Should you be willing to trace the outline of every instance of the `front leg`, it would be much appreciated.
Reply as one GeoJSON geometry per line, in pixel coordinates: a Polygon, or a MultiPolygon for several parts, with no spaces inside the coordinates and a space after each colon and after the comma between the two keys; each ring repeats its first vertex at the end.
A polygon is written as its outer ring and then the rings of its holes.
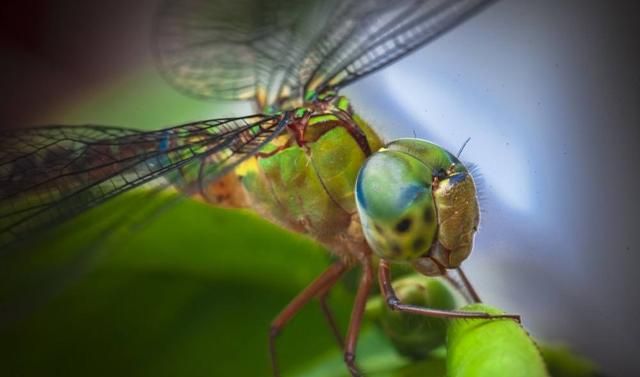
{"type": "Polygon", "coordinates": [[[379,277],[380,289],[387,303],[392,310],[440,318],[469,318],[492,319],[512,319],[520,323],[520,316],[515,314],[505,314],[493,315],[481,312],[471,312],[448,310],[443,310],[421,307],[413,305],[404,304],[398,299],[392,286],[389,266],[387,260],[381,259],[379,266],[379,277]]]}
{"type": "Polygon", "coordinates": [[[456,268],[461,280],[462,280],[462,284],[457,280],[455,279],[445,270],[443,277],[456,289],[463,295],[468,302],[477,303],[481,303],[482,301],[473,286],[468,279],[460,267],[456,268]]]}

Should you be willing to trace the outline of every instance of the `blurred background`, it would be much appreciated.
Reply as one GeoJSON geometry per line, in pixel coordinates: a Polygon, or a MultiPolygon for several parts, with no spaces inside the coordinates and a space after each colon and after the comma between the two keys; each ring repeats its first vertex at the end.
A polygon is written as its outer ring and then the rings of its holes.
{"type": "MultiPolygon", "coordinates": [[[[483,177],[482,221],[473,257],[467,263],[466,271],[486,302],[523,315],[525,326],[540,340],[566,343],[601,366],[606,376],[640,376],[639,291],[636,287],[640,245],[636,217],[640,210],[636,196],[639,181],[637,168],[640,119],[640,59],[638,7],[631,2],[504,0],[496,3],[471,20],[412,55],[344,90],[356,109],[388,139],[415,136],[430,139],[455,152],[470,137],[462,158],[478,165],[483,177]]],[[[0,107],[3,127],[43,124],[112,124],[140,128],[157,128],[181,122],[215,117],[243,115],[251,110],[246,104],[206,103],[180,95],[161,79],[153,64],[149,45],[152,16],[156,0],[95,2],[30,0],[3,6],[0,25],[0,81],[3,92],[0,107]]],[[[276,314],[278,305],[267,304],[266,317],[276,314]]],[[[299,273],[296,281],[303,285],[306,275],[299,273]]]]}

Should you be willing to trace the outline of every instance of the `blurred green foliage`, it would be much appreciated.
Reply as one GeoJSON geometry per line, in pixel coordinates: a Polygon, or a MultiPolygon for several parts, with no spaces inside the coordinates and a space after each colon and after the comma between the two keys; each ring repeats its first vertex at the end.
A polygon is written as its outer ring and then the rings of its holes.
{"type": "MultiPolygon", "coordinates": [[[[2,322],[0,351],[3,369],[11,375],[182,375],[267,375],[267,331],[270,320],[296,293],[327,265],[327,254],[311,241],[284,231],[245,212],[220,209],[190,200],[176,202],[172,196],[163,194],[150,197],[147,192],[139,191],[119,198],[85,214],[43,236],[38,242],[20,245],[4,257],[1,285],[2,322]],[[154,208],[138,211],[145,201],[161,203],[154,208]]],[[[319,357],[334,345],[317,308],[311,304],[285,332],[279,344],[284,370],[293,370],[319,357]]],[[[332,303],[341,319],[350,311],[349,294],[337,288],[332,297],[332,303]]]]}
{"type": "Polygon", "coordinates": [[[215,118],[246,115],[252,111],[248,105],[244,113],[237,113],[238,109],[234,107],[232,102],[225,103],[197,100],[178,92],[164,81],[152,64],[132,68],[129,74],[114,78],[108,82],[108,86],[102,87],[99,91],[89,92],[79,101],[61,105],[58,110],[52,113],[42,113],[40,119],[35,119],[35,124],[49,124],[53,123],[75,125],[95,124],[108,125],[114,125],[138,129],[151,130],[182,124],[186,122],[215,118]]]}
{"type": "Polygon", "coordinates": [[[548,368],[550,375],[558,377],[592,377],[601,376],[595,364],[581,356],[575,354],[565,345],[544,344],[540,346],[540,350],[548,368]]]}
{"type": "MultiPolygon", "coordinates": [[[[270,374],[267,355],[267,331],[271,320],[287,302],[329,264],[328,253],[315,243],[301,236],[287,232],[245,211],[220,209],[162,191],[152,196],[148,191],[140,190],[123,195],[44,234],[36,240],[24,242],[5,252],[0,273],[0,350],[2,370],[8,375],[34,376],[55,375],[201,376],[266,376],[270,374]]],[[[342,358],[317,304],[309,304],[286,329],[278,341],[279,356],[285,375],[318,376],[347,375],[342,358]]],[[[366,322],[361,338],[358,359],[363,368],[376,376],[404,375],[409,362],[397,355],[391,345],[377,328],[366,322]]],[[[344,332],[351,308],[352,293],[338,285],[332,292],[330,303],[344,332]]]]}

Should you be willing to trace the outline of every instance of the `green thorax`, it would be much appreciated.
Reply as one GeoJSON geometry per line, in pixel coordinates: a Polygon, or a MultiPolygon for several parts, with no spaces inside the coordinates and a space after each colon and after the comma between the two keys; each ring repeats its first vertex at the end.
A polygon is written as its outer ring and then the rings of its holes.
{"type": "MultiPolygon", "coordinates": [[[[371,150],[378,150],[381,146],[381,141],[372,129],[359,117],[351,112],[345,99],[337,98],[334,105],[324,112],[311,115],[304,136],[304,145],[299,146],[289,134],[284,135],[262,150],[263,154],[257,157],[244,169],[242,182],[251,205],[261,214],[291,229],[309,234],[321,240],[349,226],[352,216],[356,211],[354,192],[355,183],[358,172],[367,157],[358,144],[345,127],[343,122],[334,114],[339,111],[348,115],[365,134],[371,150]]],[[[296,111],[300,115],[310,110],[303,108],[296,111]]]]}

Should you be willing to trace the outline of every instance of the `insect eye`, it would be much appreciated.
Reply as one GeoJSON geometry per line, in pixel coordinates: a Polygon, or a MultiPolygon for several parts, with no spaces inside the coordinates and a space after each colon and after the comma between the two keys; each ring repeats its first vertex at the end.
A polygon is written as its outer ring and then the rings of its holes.
{"type": "Polygon", "coordinates": [[[412,219],[410,217],[406,217],[401,220],[396,224],[395,229],[397,233],[403,233],[407,232],[410,228],[412,223],[412,219]]]}
{"type": "Polygon", "coordinates": [[[414,157],[402,152],[390,151],[381,151],[372,155],[361,169],[356,184],[356,200],[359,214],[363,224],[363,232],[373,251],[380,257],[394,260],[409,261],[425,253],[433,242],[437,229],[437,222],[433,221],[435,217],[435,210],[432,195],[432,187],[430,183],[424,184],[431,179],[431,169],[414,157]]]}

